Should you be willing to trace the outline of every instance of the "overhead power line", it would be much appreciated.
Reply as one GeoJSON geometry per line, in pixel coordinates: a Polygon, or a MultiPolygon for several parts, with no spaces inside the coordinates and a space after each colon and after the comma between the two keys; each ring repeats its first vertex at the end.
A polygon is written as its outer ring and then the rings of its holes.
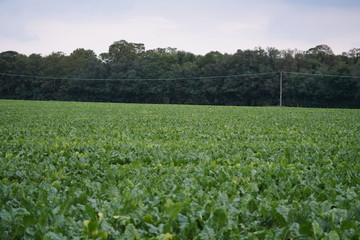
{"type": "MultiPolygon", "coordinates": [[[[16,77],[21,78],[44,79],[45,80],[61,80],[84,81],[160,81],[183,80],[206,80],[226,78],[233,78],[248,77],[268,75],[278,75],[280,72],[263,72],[261,73],[251,73],[232,75],[210,76],[181,77],[175,78],[174,77],[170,78],[69,78],[63,77],[41,76],[37,76],[20,74],[4,73],[0,73],[0,76],[16,77]]],[[[360,76],[341,75],[325,74],[310,73],[294,72],[290,72],[282,71],[282,73],[288,74],[308,76],[323,77],[349,78],[354,79],[360,79],[360,76]]]]}
{"type": "Polygon", "coordinates": [[[298,75],[310,76],[327,77],[332,77],[343,78],[347,78],[360,79],[360,76],[356,76],[342,75],[323,74],[309,73],[293,72],[282,72],[284,73],[298,75]]]}
{"type": "Polygon", "coordinates": [[[252,73],[244,74],[232,75],[214,76],[202,77],[198,76],[196,77],[190,77],[168,78],[135,78],[117,79],[105,78],[107,79],[85,78],[71,78],[57,77],[41,76],[37,76],[18,74],[0,73],[1,76],[17,77],[22,78],[47,79],[45,80],[66,80],[87,81],[159,81],[180,80],[206,80],[224,78],[228,78],[247,77],[265,75],[278,74],[275,72],[264,72],[262,73],[252,73]]]}

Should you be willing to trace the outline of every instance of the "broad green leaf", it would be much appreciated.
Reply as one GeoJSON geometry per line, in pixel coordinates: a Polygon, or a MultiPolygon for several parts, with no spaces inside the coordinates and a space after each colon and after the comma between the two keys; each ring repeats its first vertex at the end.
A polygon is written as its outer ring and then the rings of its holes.
{"type": "Polygon", "coordinates": [[[180,213],[182,204],[180,202],[174,203],[171,199],[167,199],[166,203],[165,204],[165,208],[167,215],[171,218],[175,218],[180,213]]]}
{"type": "Polygon", "coordinates": [[[330,231],[328,235],[329,239],[330,240],[340,240],[340,238],[336,231],[332,230],[333,231],[330,231]]]}
{"type": "Polygon", "coordinates": [[[133,224],[130,224],[126,226],[124,236],[127,238],[125,239],[131,240],[135,240],[140,239],[140,235],[136,228],[135,228],[133,224]]]}
{"type": "Polygon", "coordinates": [[[291,209],[292,208],[290,208],[287,206],[281,205],[277,207],[276,210],[279,214],[282,214],[280,215],[284,218],[285,222],[288,222],[288,215],[291,209]]]}
{"type": "Polygon", "coordinates": [[[215,239],[215,233],[213,229],[207,226],[206,225],[199,235],[201,240],[211,240],[215,239]]]}
{"type": "Polygon", "coordinates": [[[228,219],[225,211],[221,208],[215,210],[212,217],[212,221],[216,229],[219,229],[226,226],[227,224],[228,219]]]}
{"type": "Polygon", "coordinates": [[[313,234],[316,236],[322,236],[323,232],[323,230],[319,224],[315,219],[312,223],[313,234]]]}

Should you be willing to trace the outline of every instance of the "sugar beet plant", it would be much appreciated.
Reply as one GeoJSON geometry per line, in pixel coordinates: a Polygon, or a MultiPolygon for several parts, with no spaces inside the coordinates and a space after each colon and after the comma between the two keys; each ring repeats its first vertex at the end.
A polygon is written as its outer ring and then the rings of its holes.
{"type": "Polygon", "coordinates": [[[360,239],[360,110],[338,109],[264,108],[164,105],[11,101],[0,101],[0,231],[2,239],[198,239],[360,239]]]}

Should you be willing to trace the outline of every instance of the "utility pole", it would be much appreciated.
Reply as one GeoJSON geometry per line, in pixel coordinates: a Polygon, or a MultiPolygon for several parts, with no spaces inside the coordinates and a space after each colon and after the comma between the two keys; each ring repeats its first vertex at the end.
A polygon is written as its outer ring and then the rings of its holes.
{"type": "Polygon", "coordinates": [[[283,72],[281,69],[280,74],[280,82],[279,97],[279,106],[282,107],[282,83],[283,81],[282,76],[283,72]]]}

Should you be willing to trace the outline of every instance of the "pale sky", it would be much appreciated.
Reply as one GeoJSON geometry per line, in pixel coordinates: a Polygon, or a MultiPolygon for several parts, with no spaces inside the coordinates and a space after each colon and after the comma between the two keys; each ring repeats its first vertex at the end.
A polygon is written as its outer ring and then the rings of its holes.
{"type": "Polygon", "coordinates": [[[139,43],[144,43],[147,50],[160,47],[164,48],[171,47],[197,54],[205,54],[211,51],[219,51],[223,53],[234,53],[239,49],[253,49],[257,47],[275,47],[281,50],[292,49],[306,50],[320,44],[328,44],[337,55],[354,48],[360,48],[360,0],[354,0],[206,0],[87,0],[0,0],[0,52],[11,50],[25,54],[38,53],[44,55],[59,51],[69,54],[77,48],[82,48],[94,50],[96,54],[107,52],[110,45],[114,42],[123,39],[130,42],[139,43]]]}

